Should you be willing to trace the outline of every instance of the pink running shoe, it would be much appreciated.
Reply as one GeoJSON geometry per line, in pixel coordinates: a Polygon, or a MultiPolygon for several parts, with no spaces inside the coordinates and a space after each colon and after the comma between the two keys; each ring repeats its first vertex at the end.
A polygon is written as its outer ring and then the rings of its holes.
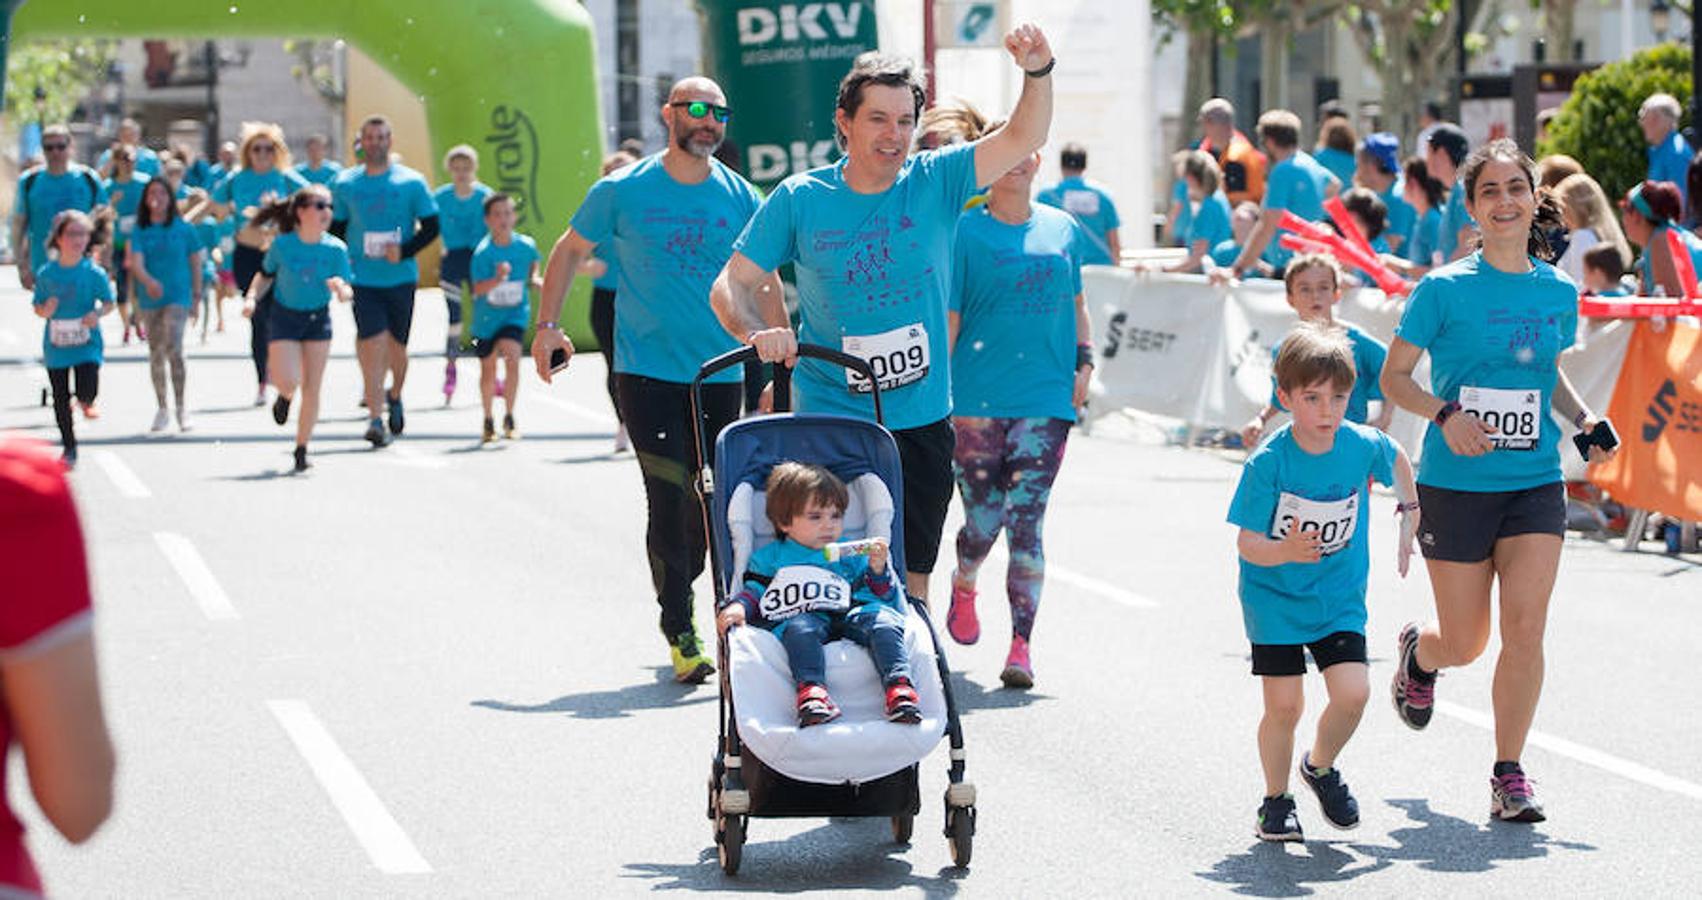
{"type": "Polygon", "coordinates": [[[975,608],[977,593],[974,589],[960,586],[954,581],[952,586],[950,603],[946,618],[947,630],[953,640],[962,645],[972,645],[978,641],[980,634],[980,628],[975,608]]]}
{"type": "Polygon", "coordinates": [[[446,364],[445,377],[442,390],[445,398],[445,405],[449,405],[457,388],[458,372],[455,362],[451,361],[446,364]]]}
{"type": "Polygon", "coordinates": [[[1001,681],[1007,688],[1018,689],[1030,689],[1033,685],[1033,671],[1030,662],[1028,641],[1020,636],[1013,636],[1005,667],[1000,676],[1001,681]]]}

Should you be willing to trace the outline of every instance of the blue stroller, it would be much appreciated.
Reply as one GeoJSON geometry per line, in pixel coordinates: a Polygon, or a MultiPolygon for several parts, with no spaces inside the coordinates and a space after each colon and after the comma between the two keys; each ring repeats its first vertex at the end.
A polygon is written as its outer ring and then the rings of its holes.
{"type": "MultiPolygon", "coordinates": [[[[924,719],[917,725],[892,724],[883,716],[882,687],[866,650],[845,640],[826,646],[828,687],[845,714],[839,720],[805,729],[797,727],[794,687],[784,651],[775,635],[759,628],[737,627],[718,637],[720,730],[708,785],[708,810],[723,871],[737,874],[750,819],[793,817],[890,817],[894,841],[909,843],[920,807],[919,764],[944,736],[950,741],[949,783],[944,800],[944,830],[955,866],[969,866],[976,818],[974,785],[965,779],[966,755],[947,663],[924,604],[908,597],[906,642],[924,719]]],[[[870,383],[876,423],[837,415],[790,413],[790,369],[775,366],[774,412],[728,425],[716,439],[713,471],[707,466],[700,386],[713,374],[757,358],[751,347],[730,352],[703,364],[692,385],[699,492],[703,498],[717,610],[738,590],[751,551],[773,539],[762,492],[772,466],[793,459],[826,466],[847,483],[852,500],[846,511],[844,539],[881,536],[889,540],[892,571],[903,574],[902,474],[896,443],[881,423],[880,389],[869,365],[859,358],[815,345],[801,345],[798,355],[854,370],[870,383]]]]}

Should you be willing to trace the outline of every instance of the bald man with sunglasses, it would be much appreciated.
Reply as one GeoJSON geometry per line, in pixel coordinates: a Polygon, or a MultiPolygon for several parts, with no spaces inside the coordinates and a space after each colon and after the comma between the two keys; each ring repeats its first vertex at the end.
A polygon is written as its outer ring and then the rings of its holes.
{"type": "MultiPolygon", "coordinates": [[[[700,503],[689,482],[694,465],[689,385],[702,362],[740,346],[720,325],[708,301],[710,284],[732,254],[732,244],[761,203],[760,195],[746,180],[714,158],[732,114],[722,89],[711,79],[693,76],[674,85],[660,112],[668,132],[667,148],[597,181],[551,252],[545,272],[533,353],[539,376],[550,382],[552,353],[560,349],[570,357],[575,349],[558,324],[565,296],[581,266],[598,246],[618,264],[614,364],[617,400],[642,469],[649,517],[646,541],[663,633],[670,645],[676,681],[701,684],[714,670],[697,637],[690,584],[702,571],[707,546],[700,503]]],[[[735,369],[712,378],[703,388],[706,431],[712,436],[738,417],[742,398],[740,372],[735,369]]],[[[769,278],[766,288],[779,291],[778,278],[769,278]]]]}

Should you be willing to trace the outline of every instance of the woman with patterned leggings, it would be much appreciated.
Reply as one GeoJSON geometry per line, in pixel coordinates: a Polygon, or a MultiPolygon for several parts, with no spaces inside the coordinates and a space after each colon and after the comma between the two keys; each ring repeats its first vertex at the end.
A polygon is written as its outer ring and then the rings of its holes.
{"type": "Polygon", "coordinates": [[[1060,467],[1076,408],[1084,402],[1091,370],[1090,331],[1079,273],[1086,237],[1071,213],[1030,203],[1030,186],[1039,165],[1038,153],[992,184],[985,204],[966,211],[958,223],[948,326],[953,341],[952,372],[957,477],[966,520],[958,534],[947,630],[958,643],[973,644],[981,632],[975,609],[977,573],[1002,530],[1010,552],[1006,583],[1012,618],[1012,644],[1001,679],[1008,688],[1029,688],[1034,683],[1028,648],[1043,579],[1042,525],[1050,490],[1060,467]]]}

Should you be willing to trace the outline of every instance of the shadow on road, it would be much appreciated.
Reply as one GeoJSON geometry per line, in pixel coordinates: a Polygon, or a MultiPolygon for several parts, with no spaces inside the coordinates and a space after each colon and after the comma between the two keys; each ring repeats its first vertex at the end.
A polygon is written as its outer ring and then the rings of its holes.
{"type": "Polygon", "coordinates": [[[1347,882],[1362,875],[1391,867],[1392,861],[1384,859],[1366,863],[1324,841],[1310,841],[1304,844],[1285,844],[1260,841],[1244,852],[1230,854],[1213,866],[1212,871],[1196,873],[1198,878],[1234,886],[1234,893],[1262,897],[1290,897],[1311,895],[1316,891],[1309,885],[1347,882]]]}
{"type": "MultiPolygon", "coordinates": [[[[752,819],[747,826],[757,840],[747,841],[738,877],[729,879],[720,869],[714,846],[705,847],[695,863],[629,863],[623,877],[648,880],[652,891],[686,890],[718,893],[755,892],[780,894],[848,890],[870,891],[918,890],[926,897],[953,897],[959,892],[958,881],[969,876],[969,871],[943,867],[936,876],[920,875],[905,855],[921,852],[930,858],[943,857],[947,852],[937,827],[930,827],[919,817],[915,842],[921,849],[892,842],[889,820],[882,818],[835,820],[807,832],[781,840],[762,841],[763,828],[770,820],[752,819]],[[937,848],[925,846],[928,840],[938,844],[937,848]]],[[[710,825],[702,821],[705,840],[710,840],[710,825]]]]}
{"type": "Polygon", "coordinates": [[[1527,824],[1493,821],[1481,824],[1432,811],[1424,799],[1395,799],[1387,801],[1389,805],[1402,810],[1418,826],[1393,830],[1388,836],[1397,844],[1393,847],[1354,844],[1353,849],[1369,857],[1382,860],[1416,862],[1422,869],[1439,872],[1472,873],[1490,871],[1500,862],[1539,858],[1548,855],[1550,848],[1578,851],[1596,851],[1596,846],[1581,843],[1553,840],[1537,828],[1527,824]]]}
{"type": "Polygon", "coordinates": [[[952,686],[955,699],[961,713],[966,715],[977,710],[1005,709],[1025,707],[1040,701],[1053,700],[1052,696],[1029,690],[1013,690],[1001,686],[989,688],[971,679],[962,672],[952,672],[952,686]]]}
{"type": "Polygon", "coordinates": [[[616,689],[567,695],[543,703],[529,704],[487,699],[473,701],[470,705],[496,711],[520,713],[565,713],[575,718],[590,719],[609,719],[627,717],[636,711],[674,708],[715,701],[717,696],[713,685],[700,686],[680,685],[673,681],[671,666],[654,667],[652,681],[616,689]]]}

